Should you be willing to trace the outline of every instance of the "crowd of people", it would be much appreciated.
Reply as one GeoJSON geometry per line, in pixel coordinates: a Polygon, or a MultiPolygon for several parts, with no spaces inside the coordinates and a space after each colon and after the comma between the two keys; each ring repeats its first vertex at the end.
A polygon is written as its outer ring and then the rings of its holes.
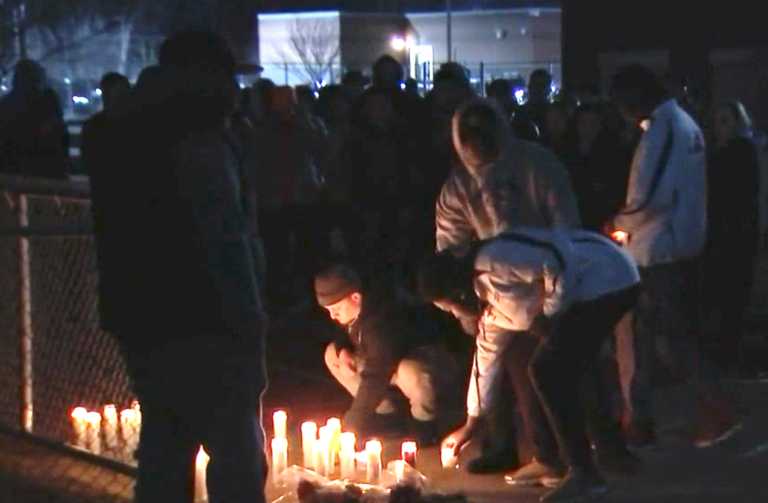
{"type": "MultiPolygon", "coordinates": [[[[102,324],[120,343],[144,412],[136,501],[187,501],[195,455],[201,443],[210,457],[208,480],[211,502],[262,501],[265,470],[259,398],[266,385],[264,354],[267,314],[279,317],[316,301],[342,329],[323,354],[329,372],[355,399],[343,422],[362,438],[397,432],[458,453],[473,437],[482,441],[481,456],[467,464],[471,473],[504,473],[507,484],[553,488],[541,500],[547,503],[582,501],[605,492],[604,472],[633,473],[641,462],[636,453],[657,443],[651,398],[659,386],[658,366],[676,381],[692,380],[701,406],[694,444],[702,449],[727,439],[742,427],[721,380],[738,372],[744,309],[749,300],[753,263],[762,239],[760,164],[764,142],[739,102],[715,108],[708,123],[653,72],[637,64],[624,67],[613,77],[611,99],[552,97],[552,76],[542,69],[531,73],[525,104],[518,104],[510,80],[489,82],[484,99],[475,95],[465,70],[457,63],[442,64],[427,95],[404,83],[403,66],[388,55],[375,61],[370,79],[360,71],[347,72],[341,83],[320,88],[279,86],[263,78],[244,91],[236,85],[237,63],[221,37],[207,32],[187,31],[168,38],[159,49],[159,65],[146,68],[133,86],[123,75],[107,73],[100,84],[104,108],[82,128],[82,162],[90,177],[99,268],[102,324]],[[450,419],[456,396],[467,390],[464,419],[450,419]],[[522,437],[533,447],[533,457],[524,458],[517,447],[522,437]],[[440,310],[453,314],[459,322],[447,323],[440,310]],[[704,312],[720,316],[698,324],[704,312]]],[[[66,134],[56,97],[45,87],[45,73],[36,62],[18,62],[11,93],[0,101],[0,173],[59,177],[66,162],[66,134]]]]}

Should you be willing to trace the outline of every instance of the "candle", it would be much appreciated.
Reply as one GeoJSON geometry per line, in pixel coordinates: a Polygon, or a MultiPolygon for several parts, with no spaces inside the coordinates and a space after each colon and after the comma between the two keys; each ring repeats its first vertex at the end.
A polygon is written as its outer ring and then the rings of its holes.
{"type": "Polygon", "coordinates": [[[315,441],[317,437],[317,424],[313,422],[305,422],[301,425],[302,437],[302,447],[303,451],[304,467],[309,468],[313,467],[313,450],[315,441]]]}
{"type": "Polygon", "coordinates": [[[135,400],[131,402],[131,409],[135,410],[136,415],[136,419],[140,425],[142,417],[141,412],[140,403],[136,400],[135,400]]]}
{"type": "Polygon", "coordinates": [[[100,431],[101,415],[97,412],[88,412],[85,418],[86,424],[85,442],[87,449],[95,454],[101,454],[101,444],[100,431]]]}
{"type": "Polygon", "coordinates": [[[86,448],[86,432],[87,424],[85,419],[88,413],[86,409],[82,407],[77,407],[71,411],[71,418],[73,430],[73,435],[72,442],[76,447],[84,449],[86,448]]]}
{"type": "Polygon", "coordinates": [[[355,457],[356,469],[360,471],[367,470],[367,465],[368,455],[364,450],[359,452],[355,453],[355,457]]]}
{"type": "Polygon", "coordinates": [[[107,449],[114,451],[118,449],[118,417],[117,410],[115,405],[105,405],[103,411],[103,420],[104,424],[103,426],[104,442],[107,449]]]}
{"type": "Polygon", "coordinates": [[[325,425],[319,428],[318,432],[320,440],[324,441],[328,447],[328,459],[327,463],[328,475],[333,474],[335,467],[335,458],[333,450],[333,439],[334,431],[332,426],[325,425]]]}
{"type": "Polygon", "coordinates": [[[274,438],[287,438],[287,415],[285,411],[279,410],[273,413],[274,438]]]}
{"type": "Polygon", "coordinates": [[[201,446],[196,458],[195,483],[195,494],[194,499],[195,503],[203,503],[208,501],[206,474],[207,466],[210,458],[201,446]]]}
{"type": "Polygon", "coordinates": [[[133,409],[127,409],[120,412],[120,426],[119,447],[121,456],[124,461],[129,462],[134,461],[134,453],[138,445],[140,434],[140,425],[136,416],[137,412],[133,409]]]}
{"type": "Polygon", "coordinates": [[[441,461],[443,468],[458,468],[458,457],[455,453],[454,447],[447,447],[442,449],[441,454],[441,461]]]}
{"type": "Polygon", "coordinates": [[[614,231],[611,235],[612,239],[622,246],[626,246],[628,244],[629,234],[624,231],[616,230],[618,231],[614,231]]]}
{"type": "Polygon", "coordinates": [[[327,422],[326,426],[331,428],[333,432],[331,443],[331,446],[334,453],[340,453],[341,448],[340,441],[341,427],[341,423],[340,419],[336,418],[330,418],[327,422]]]}
{"type": "Polygon", "coordinates": [[[273,483],[276,485],[280,485],[280,477],[282,473],[287,467],[287,455],[288,443],[287,438],[273,438],[271,442],[272,452],[272,465],[273,483]]]}
{"type": "Polygon", "coordinates": [[[417,446],[416,442],[406,441],[401,444],[401,459],[405,462],[409,464],[412,468],[416,468],[416,464],[417,446]]]}
{"type": "Polygon", "coordinates": [[[340,433],[340,444],[341,448],[340,453],[340,459],[341,479],[353,479],[355,472],[355,449],[356,437],[354,433],[340,433]]]}
{"type": "Polygon", "coordinates": [[[396,480],[399,482],[400,481],[404,478],[406,462],[402,460],[396,460],[394,463],[394,468],[396,480]]]}
{"type": "Polygon", "coordinates": [[[327,440],[321,438],[315,441],[313,449],[313,453],[314,471],[323,477],[327,477],[329,474],[328,464],[329,456],[329,449],[330,447],[327,440]]]}
{"type": "Polygon", "coordinates": [[[371,484],[377,485],[379,482],[381,471],[381,456],[382,446],[380,442],[376,440],[372,440],[365,443],[365,450],[367,454],[366,481],[371,484]]]}

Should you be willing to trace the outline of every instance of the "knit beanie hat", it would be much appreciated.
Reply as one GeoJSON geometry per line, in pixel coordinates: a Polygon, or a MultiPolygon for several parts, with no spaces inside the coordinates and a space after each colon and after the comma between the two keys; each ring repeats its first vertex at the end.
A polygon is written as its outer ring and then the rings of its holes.
{"type": "Polygon", "coordinates": [[[325,307],[335,304],[355,292],[360,292],[362,287],[362,282],[357,272],[352,268],[345,265],[337,264],[326,269],[316,276],[314,286],[318,304],[325,307]]]}

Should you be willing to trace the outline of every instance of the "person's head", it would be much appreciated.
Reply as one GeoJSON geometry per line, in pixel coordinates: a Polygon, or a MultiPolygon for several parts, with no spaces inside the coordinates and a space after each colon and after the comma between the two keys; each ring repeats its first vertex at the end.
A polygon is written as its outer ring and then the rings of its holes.
{"type": "Polygon", "coordinates": [[[752,124],[749,115],[741,102],[737,101],[733,101],[716,107],[713,112],[712,123],[712,129],[715,141],[718,146],[724,146],[735,136],[750,128],[752,124]]]}
{"type": "Polygon", "coordinates": [[[324,269],[316,275],[314,283],[316,298],[319,305],[326,309],[331,319],[342,325],[347,325],[355,320],[360,314],[362,310],[363,296],[362,280],[355,269],[345,264],[335,264],[324,269]]]}
{"type": "Polygon", "coordinates": [[[657,107],[666,100],[668,96],[667,92],[657,76],[651,70],[640,64],[633,64],[620,68],[613,78],[612,85],[612,96],[622,114],[627,118],[639,124],[644,120],[649,118],[657,107]]]}
{"type": "Polygon", "coordinates": [[[104,107],[105,110],[111,110],[118,103],[121,98],[127,94],[130,89],[130,81],[123,75],[116,72],[111,72],[104,75],[100,81],[99,86],[104,107]]]}
{"type": "Polygon", "coordinates": [[[361,117],[365,126],[376,132],[386,132],[396,125],[400,118],[393,102],[391,94],[377,90],[369,90],[364,94],[359,103],[361,117]]]}
{"type": "Polygon", "coordinates": [[[588,153],[601,133],[607,129],[607,114],[598,102],[582,104],[576,111],[573,120],[573,138],[577,145],[582,149],[584,154],[588,153]]]}
{"type": "Polygon", "coordinates": [[[298,102],[297,95],[293,87],[289,86],[276,86],[269,94],[269,108],[274,117],[282,121],[288,121],[295,118],[298,108],[298,102]]]}
{"type": "Polygon", "coordinates": [[[417,280],[418,291],[423,300],[430,302],[443,311],[451,313],[457,318],[477,316],[481,310],[481,304],[474,293],[474,254],[459,259],[446,250],[442,252],[434,253],[426,257],[419,268],[417,280]]]}
{"type": "Polygon", "coordinates": [[[340,85],[329,85],[320,89],[317,101],[317,111],[320,118],[331,128],[345,124],[350,120],[352,106],[351,97],[345,93],[340,85]]]}
{"type": "Polygon", "coordinates": [[[502,155],[507,137],[507,124],[497,104],[488,100],[476,99],[463,104],[455,113],[453,119],[453,145],[466,168],[472,172],[484,166],[492,164],[498,160],[502,155]]]}
{"type": "Polygon", "coordinates": [[[538,103],[547,101],[551,93],[552,77],[550,73],[543,69],[536,69],[531,74],[529,78],[528,89],[528,101],[531,102],[538,103]]]}
{"type": "Polygon", "coordinates": [[[513,90],[511,81],[507,79],[496,79],[487,84],[486,94],[489,99],[492,99],[501,105],[505,107],[511,104],[513,99],[513,90]]]}
{"type": "Polygon", "coordinates": [[[30,59],[22,59],[17,62],[14,67],[14,73],[12,83],[13,89],[16,91],[42,90],[46,85],[47,76],[45,70],[39,63],[30,59]]]}
{"type": "Polygon", "coordinates": [[[370,83],[370,78],[366,76],[359,70],[350,70],[344,74],[341,81],[341,85],[343,89],[353,100],[357,100],[362,95],[366,88],[370,83]]]}
{"type": "Polygon", "coordinates": [[[391,90],[395,89],[400,90],[400,85],[404,76],[404,71],[402,66],[393,56],[385,55],[377,59],[372,68],[373,76],[373,86],[380,89],[386,89],[391,90]]]}
{"type": "Polygon", "coordinates": [[[437,84],[444,81],[454,81],[463,85],[470,86],[469,78],[467,74],[467,70],[461,65],[455,62],[448,62],[441,64],[434,76],[434,83],[437,84]]]}

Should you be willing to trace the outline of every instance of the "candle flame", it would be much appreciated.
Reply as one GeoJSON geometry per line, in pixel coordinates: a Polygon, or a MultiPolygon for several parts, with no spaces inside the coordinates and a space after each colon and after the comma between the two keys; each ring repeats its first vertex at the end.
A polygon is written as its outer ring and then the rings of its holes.
{"type": "Polygon", "coordinates": [[[121,422],[130,422],[135,420],[137,416],[136,411],[132,409],[127,409],[120,412],[120,418],[121,422]]]}
{"type": "Polygon", "coordinates": [[[334,429],[328,426],[322,426],[324,427],[320,427],[318,431],[320,440],[321,439],[330,441],[334,435],[334,429]]]}
{"type": "Polygon", "coordinates": [[[89,412],[85,417],[85,421],[89,423],[96,424],[100,423],[101,421],[101,415],[97,412],[89,412]]]}
{"type": "Polygon", "coordinates": [[[309,435],[313,433],[317,434],[317,424],[314,422],[306,422],[302,423],[301,428],[302,433],[309,435]]]}
{"type": "Polygon", "coordinates": [[[361,462],[366,463],[368,458],[367,452],[363,451],[359,452],[355,452],[355,459],[357,462],[361,462]]]}
{"type": "Polygon", "coordinates": [[[326,426],[328,426],[332,428],[333,429],[341,429],[341,423],[340,419],[336,418],[331,418],[327,420],[326,426]]]}
{"type": "Polygon", "coordinates": [[[282,410],[278,410],[273,413],[273,420],[287,420],[287,414],[286,412],[282,410]]]}
{"type": "Polygon", "coordinates": [[[372,440],[365,443],[365,451],[370,454],[371,453],[381,453],[382,449],[382,446],[380,441],[374,440],[372,440]]]}
{"type": "Polygon", "coordinates": [[[350,432],[340,433],[340,442],[342,446],[346,448],[353,449],[356,442],[356,437],[355,433],[350,432]]]}
{"type": "Polygon", "coordinates": [[[88,412],[85,408],[81,407],[77,407],[71,411],[71,417],[74,419],[81,420],[85,420],[87,416],[88,412]]]}
{"type": "Polygon", "coordinates": [[[402,443],[401,448],[401,453],[416,453],[417,451],[417,446],[416,442],[411,441],[407,441],[402,443]]]}
{"type": "Polygon", "coordinates": [[[202,446],[201,446],[198,453],[196,457],[196,467],[201,468],[207,465],[208,462],[210,458],[204,450],[202,446]]]}
{"type": "Polygon", "coordinates": [[[105,417],[112,417],[117,415],[117,410],[115,405],[111,404],[109,405],[105,405],[104,408],[104,412],[103,412],[105,417]]]}

